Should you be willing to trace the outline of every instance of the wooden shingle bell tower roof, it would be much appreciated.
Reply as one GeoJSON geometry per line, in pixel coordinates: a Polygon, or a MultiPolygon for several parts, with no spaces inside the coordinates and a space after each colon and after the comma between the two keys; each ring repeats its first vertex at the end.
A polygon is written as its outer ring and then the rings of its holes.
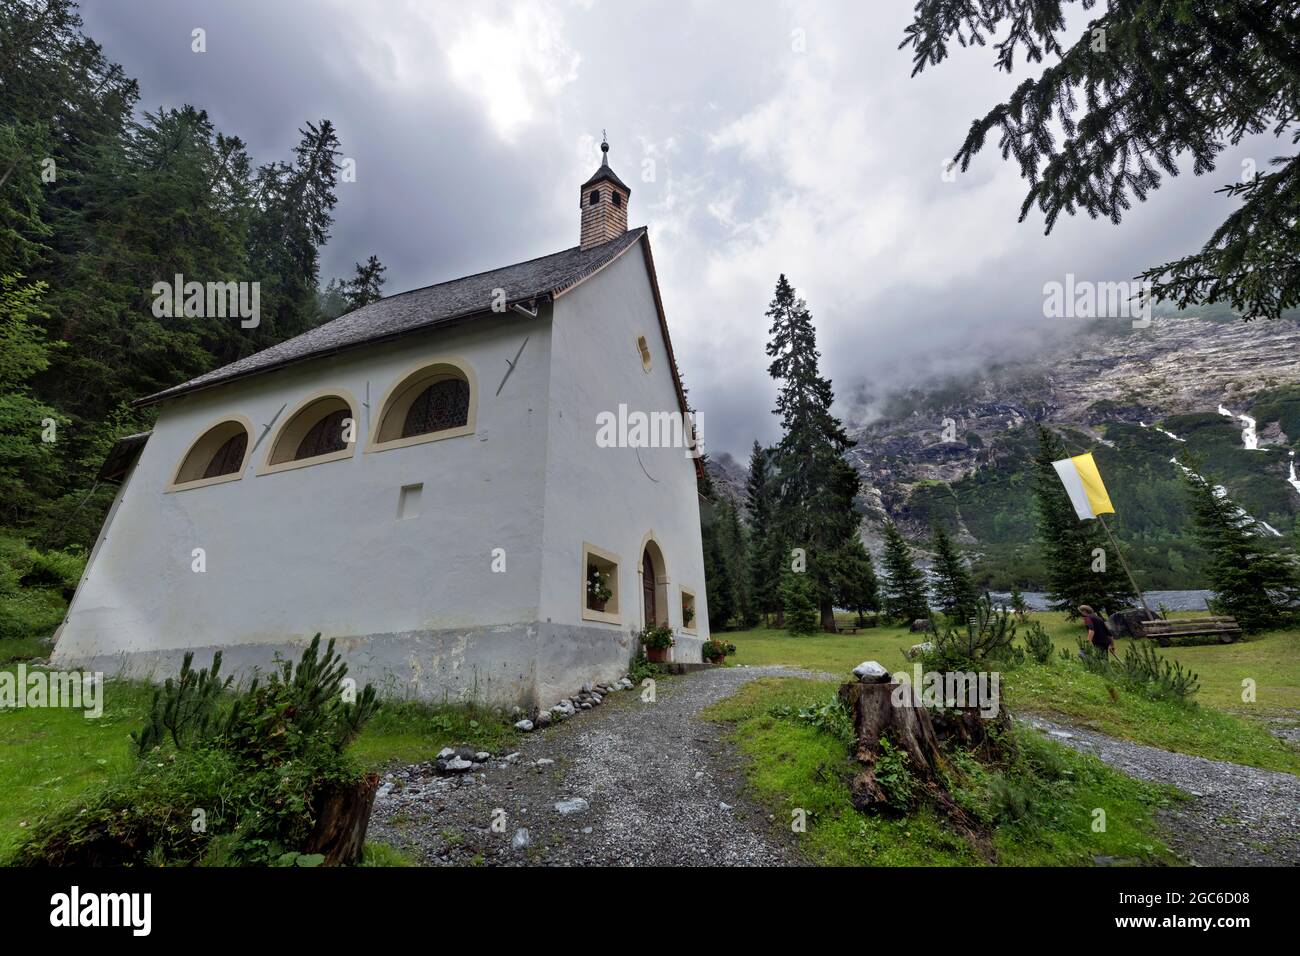
{"type": "Polygon", "coordinates": [[[623,183],[608,165],[609,144],[606,140],[601,143],[602,162],[597,172],[580,187],[580,249],[587,249],[617,238],[627,232],[627,210],[631,189],[623,183]]]}

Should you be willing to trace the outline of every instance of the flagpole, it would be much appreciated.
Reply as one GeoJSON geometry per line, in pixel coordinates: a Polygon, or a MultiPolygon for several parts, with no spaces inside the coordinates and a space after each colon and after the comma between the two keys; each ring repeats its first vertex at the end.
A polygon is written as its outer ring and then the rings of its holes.
{"type": "Polygon", "coordinates": [[[1143,592],[1138,586],[1130,569],[1125,560],[1120,546],[1099,513],[1096,518],[1106,532],[1114,548],[1122,566],[1126,573],[1143,607],[1150,619],[1154,617],[1154,613],[1147,604],[1143,592]]]}

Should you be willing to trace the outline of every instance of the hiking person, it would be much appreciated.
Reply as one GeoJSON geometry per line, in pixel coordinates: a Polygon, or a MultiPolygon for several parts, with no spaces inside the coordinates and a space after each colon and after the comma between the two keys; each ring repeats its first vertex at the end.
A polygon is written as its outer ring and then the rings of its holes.
{"type": "Polygon", "coordinates": [[[1115,649],[1115,642],[1104,619],[1089,605],[1081,605],[1078,609],[1083,617],[1083,623],[1087,630],[1087,638],[1099,655],[1102,660],[1106,660],[1108,652],[1118,660],[1118,655],[1115,649]]]}

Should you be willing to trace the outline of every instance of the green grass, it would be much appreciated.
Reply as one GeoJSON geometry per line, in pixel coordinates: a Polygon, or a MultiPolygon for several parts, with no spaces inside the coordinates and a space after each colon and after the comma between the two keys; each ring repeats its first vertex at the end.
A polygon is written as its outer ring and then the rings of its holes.
{"type": "Polygon", "coordinates": [[[351,753],[366,766],[377,768],[396,763],[415,763],[432,759],[443,747],[463,745],[471,746],[497,754],[512,747],[518,736],[511,720],[500,710],[472,705],[433,705],[415,701],[386,700],[378,713],[366,726],[361,735],[351,746],[351,753]]]}
{"type": "Polygon", "coordinates": [[[99,718],[87,719],[79,709],[43,708],[0,710],[0,847],[0,862],[8,858],[28,827],[44,814],[109,781],[110,777],[128,767],[131,762],[129,733],[140,726],[152,695],[150,688],[129,682],[108,681],[103,691],[104,712],[99,718]]]}
{"type": "Polygon", "coordinates": [[[387,844],[367,841],[363,849],[363,857],[361,865],[365,867],[413,867],[419,865],[416,861],[402,851],[387,844]]]}
{"type": "MultiPolygon", "coordinates": [[[[1282,715],[1300,717],[1300,631],[1276,631],[1237,644],[1161,649],[1161,655],[1178,661],[1199,675],[1201,690],[1193,707],[1153,701],[1116,687],[1118,699],[1113,701],[1103,678],[1056,659],[1044,667],[1029,663],[1003,675],[1003,692],[1011,708],[1052,716],[1116,736],[1168,750],[1300,774],[1300,750],[1270,734],[1261,722],[1249,718],[1282,715]],[[1256,681],[1257,702],[1242,702],[1242,682],[1246,677],[1256,681]]],[[[848,634],[795,636],[769,628],[728,634],[739,650],[732,662],[750,664],[788,664],[844,676],[861,661],[874,658],[890,669],[910,668],[904,652],[924,638],[901,627],[883,627],[848,634]]],[[[1056,612],[1035,614],[1059,648],[1073,651],[1081,628],[1056,612]]],[[[1129,641],[1119,640],[1119,652],[1122,656],[1129,641]]]]}
{"type": "MultiPolygon", "coordinates": [[[[113,775],[127,771],[133,761],[129,733],[142,725],[154,692],[148,684],[112,679],[105,682],[102,717],[88,720],[80,711],[57,708],[0,709],[0,862],[7,860],[29,826],[42,816],[109,782],[113,775]]],[[[350,752],[367,768],[432,759],[444,746],[467,745],[497,753],[510,747],[518,735],[508,718],[499,711],[473,706],[439,706],[410,701],[387,701],[353,744],[350,752]]],[[[0,670],[14,671],[12,664],[0,670]]]]}
{"type": "MultiPolygon", "coordinates": [[[[775,817],[775,826],[789,827],[798,808],[806,812],[807,828],[797,839],[808,860],[820,865],[933,866],[982,865],[986,860],[968,840],[953,832],[939,815],[924,805],[906,816],[865,815],[852,808],[848,785],[855,768],[845,741],[802,721],[771,716],[768,711],[779,705],[795,707],[829,698],[837,683],[797,679],[764,678],[744,685],[738,693],[706,710],[706,718],[732,724],[732,737],[746,758],[748,782],[759,800],[775,817]]],[[[1145,863],[1171,862],[1173,858],[1155,834],[1154,809],[1175,799],[1172,790],[1126,778],[1092,757],[1074,753],[1025,729],[1018,734],[1020,757],[1016,765],[1000,773],[969,764],[957,795],[971,815],[984,819],[999,865],[1091,865],[1097,855],[1145,863]],[[1028,809],[1017,820],[998,819],[993,808],[997,783],[1011,779],[1027,795],[1028,809]],[[1106,831],[1094,832],[1092,824],[1097,807],[1106,810],[1106,831]]]]}

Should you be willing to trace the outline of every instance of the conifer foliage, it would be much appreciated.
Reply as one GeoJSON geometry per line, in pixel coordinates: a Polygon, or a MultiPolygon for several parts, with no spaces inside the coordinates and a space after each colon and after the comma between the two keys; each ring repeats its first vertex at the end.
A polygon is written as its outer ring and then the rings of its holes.
{"type": "Polygon", "coordinates": [[[933,531],[932,547],[934,552],[933,583],[936,603],[947,617],[965,621],[974,611],[979,595],[964,559],[950,536],[941,524],[935,524],[933,531]]]}
{"type": "Polygon", "coordinates": [[[883,579],[881,588],[883,609],[887,615],[895,621],[908,623],[920,619],[927,619],[930,615],[925,574],[916,565],[912,550],[894,522],[887,521],[884,528],[885,539],[882,560],[883,579]]]}
{"type": "Polygon", "coordinates": [[[1283,551],[1269,540],[1260,524],[1231,501],[1224,490],[1186,465],[1185,481],[1198,539],[1210,558],[1207,570],[1210,586],[1215,594],[1213,603],[1215,611],[1234,617],[1244,630],[1255,631],[1278,626],[1300,612],[1300,571],[1295,556],[1283,551]]]}
{"type": "MultiPolygon", "coordinates": [[[[1300,100],[1300,21],[1294,4],[1269,0],[1109,0],[1090,21],[1068,14],[1063,0],[920,0],[900,46],[913,49],[914,75],[947,59],[950,43],[984,46],[995,34],[996,68],[1011,72],[1019,51],[1027,62],[1051,61],[1038,76],[1021,82],[1008,99],[974,121],[954,160],[964,171],[994,133],[1004,158],[1013,155],[1030,187],[1021,205],[1021,220],[1037,204],[1049,233],[1062,212],[1120,221],[1135,199],[1142,202],[1187,156],[1196,175],[1212,172],[1223,149],[1262,132],[1289,138],[1293,154],[1253,160],[1232,174],[1239,180],[1222,189],[1235,208],[1196,253],[1147,270],[1155,298],[1188,304],[1226,302],[1246,317],[1278,318],[1282,309],[1300,304],[1300,158],[1293,149],[1300,140],[1296,105],[1300,100]]],[[[1082,0],[1078,7],[1093,10],[1095,0],[1082,0]]]]}
{"type": "Polygon", "coordinates": [[[775,449],[773,475],[774,531],[785,547],[804,549],[811,596],[819,610],[822,629],[833,632],[836,627],[833,614],[838,564],[856,543],[860,518],[853,505],[859,488],[858,474],[842,456],[851,444],[840,421],[830,412],[834,396],[830,381],[820,374],[815,330],[808,307],[782,273],[778,279],[773,297],[766,314],[771,323],[767,353],[772,360],[768,373],[781,384],[774,413],[780,417],[784,434],[775,449]]]}

